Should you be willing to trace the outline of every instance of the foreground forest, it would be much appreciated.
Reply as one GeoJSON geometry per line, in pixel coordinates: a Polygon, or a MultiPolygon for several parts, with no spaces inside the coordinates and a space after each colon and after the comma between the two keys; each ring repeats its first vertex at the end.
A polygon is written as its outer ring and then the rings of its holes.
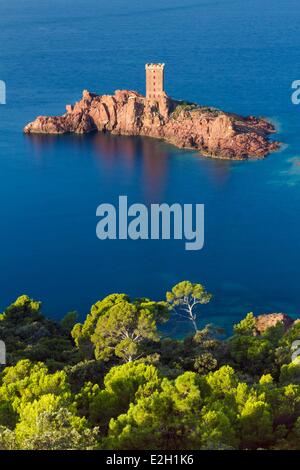
{"type": "Polygon", "coordinates": [[[77,323],[77,312],[70,312],[58,323],[44,317],[41,312],[41,303],[24,296],[20,297],[0,315],[0,339],[6,343],[7,365],[1,366],[0,385],[0,449],[162,449],[300,449],[300,364],[291,361],[291,346],[294,341],[300,339],[300,322],[287,327],[281,322],[259,334],[256,329],[256,318],[250,313],[235,327],[230,337],[225,338],[221,331],[210,324],[198,331],[196,318],[212,297],[202,286],[185,281],[177,285],[166,296],[166,301],[156,302],[143,298],[131,300],[126,294],[112,294],[94,304],[83,323],[77,323]],[[169,338],[161,332],[160,326],[171,318],[184,318],[191,323],[191,335],[181,340],[169,338]]]}

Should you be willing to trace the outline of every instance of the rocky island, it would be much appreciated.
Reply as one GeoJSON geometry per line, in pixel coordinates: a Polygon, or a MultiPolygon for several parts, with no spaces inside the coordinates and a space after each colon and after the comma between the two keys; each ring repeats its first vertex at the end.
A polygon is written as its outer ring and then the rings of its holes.
{"type": "Polygon", "coordinates": [[[32,122],[26,125],[24,129],[25,133],[61,134],[70,133],[85,134],[93,131],[106,132],[119,135],[146,136],[162,139],[178,147],[198,150],[202,155],[217,158],[240,160],[250,158],[262,158],[279,148],[279,142],[269,140],[269,136],[275,132],[275,128],[271,123],[264,119],[251,116],[246,117],[224,112],[214,108],[177,100],[171,98],[165,93],[163,85],[163,72],[164,64],[146,64],[146,97],[134,91],[122,90],[115,91],[114,95],[100,95],[84,90],[81,100],[72,105],[67,105],[65,113],[61,116],[39,116],[32,122]]]}

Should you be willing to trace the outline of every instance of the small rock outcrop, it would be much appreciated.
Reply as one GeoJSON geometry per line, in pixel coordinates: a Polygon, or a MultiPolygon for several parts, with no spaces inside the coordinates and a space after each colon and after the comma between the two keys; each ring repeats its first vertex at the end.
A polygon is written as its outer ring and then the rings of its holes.
{"type": "Polygon", "coordinates": [[[269,135],[275,132],[274,126],[266,120],[251,116],[246,118],[200,105],[173,100],[164,93],[159,100],[149,100],[137,92],[125,90],[117,90],[114,95],[98,95],[85,90],[81,100],[72,105],[68,104],[66,108],[66,113],[61,116],[39,116],[32,122],[26,125],[24,129],[25,134],[36,133],[53,134],[76,133],[82,134],[94,131],[107,132],[115,134],[148,136],[163,139],[181,148],[188,148],[197,150],[203,155],[218,158],[233,159],[240,160],[250,158],[263,158],[269,153],[279,148],[279,143],[268,139],[269,135]]]}
{"type": "Polygon", "coordinates": [[[265,332],[268,328],[276,326],[278,322],[282,323],[284,326],[285,330],[286,330],[292,326],[293,324],[297,322],[297,320],[294,321],[291,317],[284,313],[271,313],[269,314],[263,314],[256,317],[256,323],[255,327],[256,331],[257,334],[261,334],[265,332]]]}

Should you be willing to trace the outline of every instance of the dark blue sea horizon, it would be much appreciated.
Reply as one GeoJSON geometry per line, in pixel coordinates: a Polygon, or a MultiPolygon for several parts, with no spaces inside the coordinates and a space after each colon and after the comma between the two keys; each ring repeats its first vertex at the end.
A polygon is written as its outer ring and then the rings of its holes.
{"type": "MultiPolygon", "coordinates": [[[[94,302],[112,292],[124,292],[133,297],[144,296],[159,300],[177,282],[187,279],[204,284],[214,297],[212,302],[201,309],[201,324],[211,322],[228,328],[251,311],[255,313],[285,312],[295,317],[300,316],[299,282],[300,278],[300,107],[291,103],[292,82],[300,77],[300,3],[296,0],[154,0],[150,1],[96,0],[13,0],[0,3],[0,77],[7,85],[7,105],[0,105],[0,221],[0,311],[24,293],[43,302],[43,310],[49,317],[60,318],[69,310],[77,310],[84,316],[94,302]],[[170,96],[246,115],[264,116],[274,122],[278,130],[276,137],[284,143],[280,151],[261,161],[235,162],[204,158],[195,152],[182,150],[155,139],[111,136],[106,134],[51,136],[27,136],[22,133],[23,126],[40,114],[62,114],[66,104],[80,99],[83,88],[102,94],[113,93],[115,89],[131,89],[145,93],[145,62],[166,62],[166,90],[170,96]],[[103,202],[117,203],[118,195],[128,195],[128,203],[205,203],[205,246],[200,252],[186,251],[182,241],[99,241],[96,237],[96,207],[103,202]]],[[[183,333],[189,326],[169,324],[173,334],[183,333]]]]}

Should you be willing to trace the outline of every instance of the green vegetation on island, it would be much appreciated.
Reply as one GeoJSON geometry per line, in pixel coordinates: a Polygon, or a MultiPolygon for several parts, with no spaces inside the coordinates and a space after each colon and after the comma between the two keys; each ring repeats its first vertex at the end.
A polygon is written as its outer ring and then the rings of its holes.
{"type": "Polygon", "coordinates": [[[198,316],[212,297],[202,285],[183,281],[167,293],[165,301],[156,302],[146,298],[130,299],[126,294],[112,294],[95,303],[83,323],[76,323],[76,312],[68,313],[60,323],[45,318],[41,312],[41,303],[22,295],[0,315],[0,337],[7,345],[7,365],[2,367],[0,378],[0,449],[150,449],[154,450],[191,449],[300,449],[300,364],[291,361],[291,344],[300,337],[300,323],[294,323],[288,330],[281,322],[259,334],[255,332],[255,317],[251,313],[234,327],[232,336],[225,338],[217,328],[211,325],[198,329],[198,316]],[[179,319],[183,317],[191,322],[191,335],[179,340],[162,335],[160,328],[172,316],[179,319]]]}
{"type": "MultiPolygon", "coordinates": [[[[182,112],[197,112],[200,114],[206,114],[212,118],[216,118],[218,116],[222,114],[224,114],[224,112],[214,107],[210,106],[199,105],[199,104],[187,101],[173,100],[174,101],[173,105],[173,109],[171,114],[171,118],[175,120],[177,120],[181,113],[182,112]]],[[[225,114],[229,116],[228,112],[225,114]]]]}

